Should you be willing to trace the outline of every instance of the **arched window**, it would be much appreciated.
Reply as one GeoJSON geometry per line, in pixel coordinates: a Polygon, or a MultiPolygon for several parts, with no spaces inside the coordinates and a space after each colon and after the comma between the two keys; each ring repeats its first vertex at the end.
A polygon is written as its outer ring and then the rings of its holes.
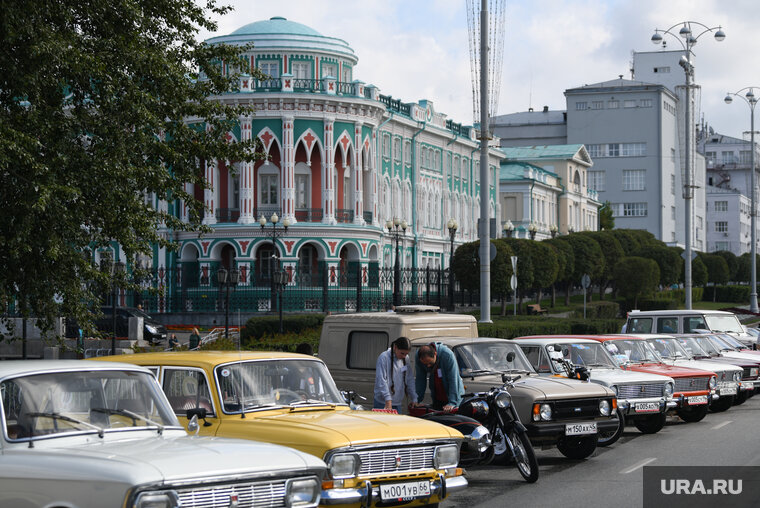
{"type": "Polygon", "coordinates": [[[268,210],[279,210],[279,168],[267,161],[259,168],[258,177],[258,201],[259,207],[268,210]]]}

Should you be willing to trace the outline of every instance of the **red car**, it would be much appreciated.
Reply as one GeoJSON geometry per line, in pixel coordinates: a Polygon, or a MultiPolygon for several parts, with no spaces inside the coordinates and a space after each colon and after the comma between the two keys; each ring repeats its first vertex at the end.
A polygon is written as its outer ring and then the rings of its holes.
{"type": "Polygon", "coordinates": [[[592,338],[603,343],[608,351],[618,362],[622,369],[668,376],[674,379],[675,383],[673,399],[677,404],[675,411],[680,418],[687,422],[696,422],[702,420],[707,414],[709,405],[713,397],[717,380],[716,374],[708,371],[664,364],[651,345],[641,338],[629,336],[597,336],[592,338]]]}

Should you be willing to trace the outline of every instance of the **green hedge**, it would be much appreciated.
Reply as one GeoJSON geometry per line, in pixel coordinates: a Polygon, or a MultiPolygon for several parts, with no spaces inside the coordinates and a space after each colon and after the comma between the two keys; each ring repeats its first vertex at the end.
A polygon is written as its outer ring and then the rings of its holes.
{"type": "Polygon", "coordinates": [[[568,318],[545,318],[530,320],[523,319],[519,317],[502,320],[492,323],[478,323],[478,330],[479,336],[484,337],[511,338],[528,335],[582,334],[596,334],[619,333],[622,323],[620,319],[600,319],[588,320],[568,318]]]}
{"type": "MultiPolygon", "coordinates": [[[[586,319],[614,319],[620,316],[620,306],[617,302],[611,301],[596,301],[586,303],[586,319]]],[[[574,310],[574,317],[583,319],[583,310],[582,306],[574,310]]]]}
{"type": "MultiPolygon", "coordinates": [[[[262,316],[249,319],[241,329],[241,340],[242,344],[254,343],[266,337],[270,337],[279,334],[279,316],[262,316]]],[[[325,316],[321,314],[289,315],[283,321],[283,334],[296,334],[315,329],[320,330],[325,316]]]]}
{"type": "MultiPolygon", "coordinates": [[[[660,298],[658,293],[658,298],[644,299],[640,299],[638,302],[635,310],[649,311],[656,310],[674,310],[678,308],[680,300],[669,298],[660,298]]],[[[634,305],[632,301],[627,301],[624,306],[626,312],[633,310],[634,305]]]]}
{"type": "Polygon", "coordinates": [[[749,302],[750,294],[750,286],[740,286],[732,285],[730,286],[709,286],[704,289],[704,301],[735,302],[749,302]]]}

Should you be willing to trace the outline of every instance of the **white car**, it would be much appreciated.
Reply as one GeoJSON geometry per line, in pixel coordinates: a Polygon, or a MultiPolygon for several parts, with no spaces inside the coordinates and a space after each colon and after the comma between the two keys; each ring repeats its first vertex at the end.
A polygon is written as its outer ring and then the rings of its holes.
{"type": "Polygon", "coordinates": [[[3,433],[0,448],[0,507],[121,507],[138,508],[263,506],[316,507],[320,500],[321,483],[326,471],[325,463],[316,457],[286,447],[243,440],[192,436],[180,425],[153,374],[146,368],[128,364],[67,360],[0,361],[0,389],[3,433]]]}
{"type": "Polygon", "coordinates": [[[663,428],[666,418],[666,412],[676,406],[673,396],[675,383],[671,377],[621,369],[600,342],[578,336],[559,335],[555,336],[543,336],[521,337],[514,339],[523,350],[538,346],[543,355],[536,357],[538,364],[532,366],[541,374],[549,376],[567,375],[566,365],[585,368],[589,375],[589,381],[605,386],[613,390],[617,396],[617,408],[627,421],[631,421],[642,433],[655,433],[663,428]]]}

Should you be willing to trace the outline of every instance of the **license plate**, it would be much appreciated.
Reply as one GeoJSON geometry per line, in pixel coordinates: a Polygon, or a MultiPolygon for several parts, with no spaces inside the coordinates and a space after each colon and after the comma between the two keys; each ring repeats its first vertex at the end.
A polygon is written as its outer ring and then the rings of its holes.
{"type": "Polygon", "coordinates": [[[643,402],[639,403],[634,403],[634,411],[637,413],[644,413],[659,412],[660,406],[658,402],[643,402]]]}
{"type": "Polygon", "coordinates": [[[412,499],[422,497],[429,497],[431,493],[430,488],[430,481],[419,481],[413,482],[387,484],[380,484],[380,496],[383,501],[389,500],[412,499]]]}
{"type": "Polygon", "coordinates": [[[754,388],[754,382],[752,381],[742,381],[742,388],[748,390],[750,390],[754,388]]]}
{"type": "Polygon", "coordinates": [[[594,422],[590,423],[566,424],[565,435],[573,435],[596,434],[597,432],[597,424],[594,422]]]}
{"type": "Polygon", "coordinates": [[[733,387],[725,387],[720,389],[720,394],[721,396],[728,395],[736,395],[737,391],[736,386],[731,386],[733,387]]]}
{"type": "Polygon", "coordinates": [[[704,396],[695,396],[687,397],[688,406],[689,405],[700,405],[707,404],[707,397],[706,395],[704,396]]]}

